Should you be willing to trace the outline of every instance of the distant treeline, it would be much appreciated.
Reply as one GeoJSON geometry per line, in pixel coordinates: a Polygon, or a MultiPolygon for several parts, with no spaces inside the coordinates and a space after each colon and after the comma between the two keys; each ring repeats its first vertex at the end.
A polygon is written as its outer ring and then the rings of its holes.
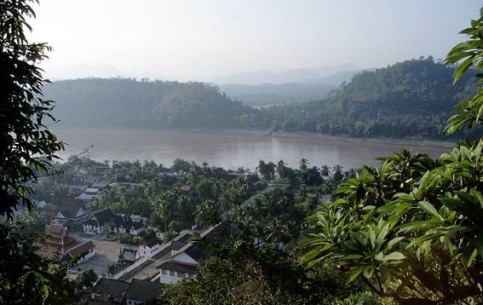
{"type": "Polygon", "coordinates": [[[323,100],[290,106],[272,108],[264,111],[264,116],[269,116],[275,129],[290,132],[312,132],[337,135],[343,134],[358,137],[389,137],[440,138],[444,137],[443,131],[446,120],[450,117],[452,109],[457,102],[462,100],[475,88],[471,79],[467,78],[453,86],[452,77],[453,69],[434,62],[432,58],[416,60],[410,60],[370,72],[363,72],[355,75],[350,83],[344,84],[337,90],[333,91],[329,97],[323,100]]]}
{"type": "Polygon", "coordinates": [[[196,82],[187,83],[156,81],[138,81],[134,79],[123,79],[119,78],[105,79],[93,78],[59,81],[45,87],[43,92],[47,98],[55,100],[57,105],[53,112],[54,116],[66,125],[95,126],[114,126],[169,128],[195,128],[199,127],[212,128],[238,128],[255,124],[259,113],[253,109],[229,98],[220,92],[218,88],[204,83],[196,82]]]}
{"type": "Polygon", "coordinates": [[[259,110],[253,109],[229,98],[215,86],[195,82],[187,83],[154,81],[138,81],[134,79],[82,79],[56,82],[46,87],[44,91],[47,98],[54,99],[58,103],[53,115],[68,125],[155,127],[160,128],[213,128],[217,129],[250,128],[288,132],[309,132],[360,137],[431,138],[444,138],[443,128],[455,104],[475,90],[474,82],[469,76],[453,86],[452,79],[453,69],[436,62],[430,57],[407,61],[373,71],[357,73],[349,83],[345,83],[327,97],[318,101],[274,107],[259,110]]]}

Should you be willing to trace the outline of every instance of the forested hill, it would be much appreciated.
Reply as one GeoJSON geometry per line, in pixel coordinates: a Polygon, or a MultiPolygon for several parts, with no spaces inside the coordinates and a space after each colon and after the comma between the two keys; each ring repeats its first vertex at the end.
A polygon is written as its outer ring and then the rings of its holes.
{"type": "Polygon", "coordinates": [[[56,119],[60,119],[63,125],[96,126],[126,126],[172,128],[184,127],[189,128],[203,127],[208,128],[239,128],[240,126],[255,125],[257,111],[230,99],[216,87],[196,82],[187,83],[155,81],[138,81],[134,79],[83,79],[58,81],[44,87],[44,96],[57,102],[53,113],[56,119]]]}
{"type": "Polygon", "coordinates": [[[452,82],[453,69],[428,59],[409,60],[370,72],[366,71],[355,75],[351,81],[342,85],[327,97],[313,102],[273,107],[266,109],[256,110],[231,99],[214,86],[196,82],[187,83],[155,81],[139,81],[132,79],[84,79],[59,81],[44,87],[45,96],[56,101],[54,116],[62,121],[64,125],[128,127],[179,128],[210,128],[214,129],[251,128],[289,132],[310,132],[361,137],[428,138],[444,138],[443,129],[453,107],[475,88],[470,77],[463,78],[455,87],[452,82]]]}
{"type": "Polygon", "coordinates": [[[329,97],[323,100],[297,105],[282,107],[275,107],[264,111],[265,115],[269,116],[275,129],[290,132],[304,131],[331,134],[343,134],[353,136],[365,136],[436,138],[443,137],[443,130],[446,121],[456,103],[461,100],[475,87],[471,85],[472,80],[467,77],[454,86],[452,77],[453,69],[435,62],[430,58],[406,61],[370,72],[363,72],[354,76],[350,83],[344,84],[337,90],[333,91],[329,97]]]}

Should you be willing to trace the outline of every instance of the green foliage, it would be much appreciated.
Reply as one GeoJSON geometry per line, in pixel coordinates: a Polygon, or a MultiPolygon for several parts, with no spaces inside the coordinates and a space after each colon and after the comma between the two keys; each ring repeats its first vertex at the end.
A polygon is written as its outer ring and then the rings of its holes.
{"type": "MultiPolygon", "coordinates": [[[[53,101],[43,100],[41,88],[46,81],[42,77],[38,64],[46,57],[45,52],[51,49],[44,43],[29,43],[24,33],[25,29],[32,30],[25,20],[36,16],[30,4],[38,1],[20,0],[5,0],[0,2],[0,160],[0,215],[12,218],[13,211],[18,204],[24,204],[31,209],[32,203],[29,199],[31,191],[31,183],[36,181],[40,174],[48,169],[56,151],[64,146],[46,126],[54,120],[49,112],[53,106],[53,101]]],[[[11,219],[10,223],[0,225],[0,304],[69,304],[72,297],[72,288],[65,278],[66,266],[42,259],[34,253],[38,249],[34,244],[34,237],[29,232],[25,234],[22,225],[11,219]]],[[[39,224],[34,220],[26,225],[31,229],[39,224]]]]}
{"type": "MultiPolygon", "coordinates": [[[[471,21],[471,27],[467,28],[459,33],[469,36],[467,40],[457,45],[449,52],[445,62],[447,64],[458,64],[454,74],[454,82],[457,83],[466,71],[472,67],[479,72],[483,69],[483,7],[479,19],[471,21]]],[[[466,102],[462,102],[458,104],[455,110],[456,114],[449,119],[446,131],[449,135],[458,131],[465,125],[469,128],[476,126],[481,125],[481,118],[483,114],[483,90],[481,86],[483,83],[481,72],[476,74],[479,79],[479,87],[475,95],[470,97],[466,102]]]]}
{"type": "Polygon", "coordinates": [[[391,296],[403,304],[414,304],[425,301],[429,304],[462,300],[482,302],[481,282],[482,254],[480,244],[483,219],[483,201],[481,183],[483,165],[482,140],[472,146],[461,144],[434,162],[424,155],[412,155],[404,151],[386,159],[380,168],[368,167],[357,177],[342,183],[336,192],[336,200],[331,204],[323,204],[317,212],[310,217],[312,232],[303,244],[308,248],[302,261],[310,266],[331,263],[348,272],[350,281],[362,279],[381,296],[391,296]]]}
{"type": "Polygon", "coordinates": [[[96,273],[91,269],[87,269],[89,270],[84,270],[79,273],[77,279],[77,285],[80,290],[84,287],[90,288],[92,287],[94,282],[96,282],[98,278],[96,273]]]}
{"type": "Polygon", "coordinates": [[[239,127],[243,124],[250,124],[255,121],[256,112],[250,108],[230,99],[220,92],[218,88],[203,83],[195,82],[186,83],[155,81],[137,81],[133,79],[121,79],[86,79],[59,81],[45,87],[44,89],[46,96],[56,100],[57,104],[54,114],[62,119],[63,123],[70,125],[141,127],[182,128],[199,128],[239,127]]]}
{"type": "MultiPolygon", "coordinates": [[[[304,242],[305,253],[301,261],[309,266],[329,264],[335,265],[349,274],[349,281],[362,281],[381,297],[390,297],[401,304],[481,304],[483,300],[483,204],[483,137],[478,137],[475,142],[469,139],[465,142],[456,144],[452,151],[433,161],[425,155],[413,155],[404,151],[382,159],[383,163],[379,168],[368,167],[359,175],[342,183],[336,191],[333,202],[322,204],[318,211],[309,218],[311,232],[304,242]]],[[[472,64],[477,70],[481,70],[481,53],[483,38],[483,13],[481,19],[472,21],[472,27],[461,32],[470,36],[470,40],[457,45],[448,55],[447,63],[460,63],[453,74],[457,82],[472,64]]],[[[463,111],[450,119],[446,130],[453,133],[465,124],[470,128],[480,124],[479,119],[481,108],[481,80],[477,92],[467,103],[460,104],[457,110],[463,111]]]]}
{"type": "Polygon", "coordinates": [[[453,86],[451,77],[454,70],[434,61],[430,57],[417,60],[409,60],[372,71],[365,71],[355,75],[349,83],[343,85],[328,97],[322,100],[308,103],[281,107],[273,107],[262,111],[266,119],[275,125],[274,129],[289,132],[296,132],[300,131],[339,135],[348,135],[358,137],[386,137],[443,138],[445,122],[450,116],[451,109],[457,100],[474,92],[474,85],[469,77],[463,77],[457,86],[453,86]]]}
{"type": "Polygon", "coordinates": [[[121,234],[119,237],[119,242],[123,244],[134,245],[139,245],[141,238],[137,236],[132,236],[128,234],[121,234]]]}
{"type": "Polygon", "coordinates": [[[335,299],[347,297],[354,289],[348,289],[338,273],[325,271],[313,272],[306,272],[289,257],[280,253],[266,249],[261,251],[255,247],[251,241],[237,238],[232,240],[227,240],[222,247],[218,246],[210,248],[210,259],[200,269],[195,280],[185,281],[180,284],[167,287],[166,298],[168,304],[289,304],[329,304],[335,299]]]}
{"type": "Polygon", "coordinates": [[[53,304],[70,304],[73,297],[73,288],[68,280],[65,279],[67,267],[41,258],[35,252],[38,248],[35,246],[34,241],[35,236],[21,232],[17,233],[12,232],[5,225],[0,225],[0,303],[5,305],[14,304],[22,305],[53,304]]]}
{"type": "Polygon", "coordinates": [[[262,175],[264,179],[269,180],[273,180],[275,177],[275,171],[276,165],[272,162],[268,162],[267,164],[264,160],[260,160],[257,168],[258,172],[262,175]]]}
{"type": "MultiPolygon", "coordinates": [[[[137,81],[133,79],[88,79],[61,81],[45,87],[46,96],[56,99],[58,103],[55,114],[66,124],[73,125],[106,126],[125,126],[168,128],[256,128],[274,131],[295,132],[309,132],[360,137],[431,138],[440,139],[444,137],[444,127],[455,101],[474,94],[475,83],[468,77],[462,76],[457,86],[452,86],[452,76],[454,69],[433,61],[432,57],[409,60],[372,71],[365,71],[355,75],[349,83],[345,83],[323,100],[305,103],[272,107],[258,110],[250,108],[230,99],[217,88],[203,83],[186,83],[154,81],[137,81]]],[[[477,49],[471,51],[477,61],[477,49]]]]}
{"type": "Polygon", "coordinates": [[[0,89],[0,152],[0,213],[10,215],[13,207],[20,201],[31,206],[28,196],[30,189],[26,183],[37,178],[38,172],[46,170],[56,151],[63,148],[63,144],[57,140],[56,136],[45,127],[47,123],[52,122],[53,118],[49,113],[53,106],[52,101],[43,100],[41,89],[45,82],[41,75],[41,70],[37,65],[46,57],[45,52],[51,49],[44,43],[28,43],[23,29],[31,29],[25,20],[35,16],[29,1],[19,1],[5,0],[0,3],[0,89]]]}

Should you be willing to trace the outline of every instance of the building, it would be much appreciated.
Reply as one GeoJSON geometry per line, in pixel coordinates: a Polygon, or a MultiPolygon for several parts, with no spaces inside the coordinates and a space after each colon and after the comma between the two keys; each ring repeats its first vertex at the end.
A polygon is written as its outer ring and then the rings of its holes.
{"type": "MultiPolygon", "coordinates": [[[[185,245],[178,250],[172,249],[170,255],[165,256],[165,260],[157,267],[160,271],[159,276],[160,283],[167,284],[171,284],[176,283],[184,279],[191,279],[195,277],[197,269],[201,263],[206,259],[205,254],[198,244],[192,241],[193,235],[192,233],[187,233],[172,241],[172,245],[174,248],[176,242],[185,245]]],[[[200,238],[207,242],[218,244],[222,244],[226,240],[227,236],[233,236],[237,234],[236,228],[226,223],[222,223],[215,226],[209,227],[204,229],[200,229],[199,234],[200,238]]]]}
{"type": "Polygon", "coordinates": [[[142,237],[142,239],[139,246],[138,256],[141,257],[151,257],[158,252],[162,244],[159,240],[154,232],[153,232],[142,237]]]}
{"type": "Polygon", "coordinates": [[[144,230],[144,225],[141,217],[139,222],[137,215],[133,218],[137,221],[132,221],[133,217],[125,216],[127,215],[114,214],[110,208],[104,208],[93,213],[89,219],[82,224],[82,228],[85,233],[88,234],[115,233],[128,234],[136,236],[140,235],[144,230]]]}
{"type": "Polygon", "coordinates": [[[78,196],[77,195],[76,199],[81,200],[86,204],[90,203],[93,200],[98,197],[99,193],[99,189],[97,188],[88,188],[78,196]]]}
{"type": "Polygon", "coordinates": [[[165,286],[162,284],[145,280],[133,279],[128,288],[124,296],[126,300],[126,305],[142,305],[153,300],[157,299],[161,297],[164,291],[165,286]]]}
{"type": "Polygon", "coordinates": [[[67,227],[63,226],[59,222],[54,220],[48,225],[46,225],[46,240],[39,244],[39,249],[37,254],[45,258],[61,261],[68,261],[77,258],[76,264],[86,261],[95,256],[94,244],[89,240],[83,242],[79,242],[68,233],[67,227]]]}
{"type": "Polygon", "coordinates": [[[101,303],[108,304],[122,304],[123,297],[129,287],[129,283],[124,281],[112,279],[104,278],[100,278],[95,284],[91,290],[91,303],[95,303],[97,304],[101,303]]]}
{"type": "Polygon", "coordinates": [[[175,260],[169,260],[164,262],[156,268],[160,269],[160,283],[165,284],[171,284],[176,283],[184,279],[192,279],[194,278],[198,268],[198,265],[196,264],[183,263],[175,260]]]}

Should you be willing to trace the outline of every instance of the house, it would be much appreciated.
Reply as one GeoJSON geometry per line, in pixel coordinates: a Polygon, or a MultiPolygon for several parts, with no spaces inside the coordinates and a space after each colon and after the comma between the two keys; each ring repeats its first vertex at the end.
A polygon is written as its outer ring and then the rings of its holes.
{"type": "Polygon", "coordinates": [[[116,304],[122,304],[123,297],[129,287],[129,283],[124,281],[120,280],[105,278],[100,278],[95,284],[91,290],[91,299],[97,303],[116,304]]]}
{"type": "Polygon", "coordinates": [[[57,208],[53,217],[59,221],[62,225],[66,226],[71,230],[78,230],[83,222],[84,222],[88,215],[85,209],[85,204],[80,200],[67,196],[63,196],[55,200],[57,208]]]}
{"type": "Polygon", "coordinates": [[[142,239],[139,246],[138,256],[141,257],[151,257],[158,252],[160,248],[162,243],[159,240],[154,232],[153,232],[142,237],[142,239]]]}
{"type": "Polygon", "coordinates": [[[91,240],[88,240],[67,249],[64,255],[63,260],[70,260],[77,257],[79,258],[76,263],[77,264],[87,261],[95,256],[94,245],[91,240]]]}
{"type": "Polygon", "coordinates": [[[140,235],[144,230],[144,225],[142,221],[134,222],[130,217],[123,215],[118,214],[114,214],[110,208],[104,208],[93,213],[89,219],[83,223],[82,227],[84,232],[87,234],[100,234],[104,232],[107,233],[115,233],[130,234],[136,236],[140,235]]]}
{"type": "Polygon", "coordinates": [[[171,284],[176,283],[184,279],[192,279],[194,278],[198,268],[198,264],[193,264],[183,263],[173,260],[169,260],[164,262],[156,268],[160,269],[160,282],[163,284],[171,284]]]}
{"type": "Polygon", "coordinates": [[[89,220],[85,221],[83,224],[83,232],[88,233],[100,234],[104,231],[110,231],[111,227],[114,223],[114,214],[110,208],[105,208],[92,213],[92,214],[89,220]]]}
{"type": "Polygon", "coordinates": [[[78,196],[77,195],[76,199],[81,200],[85,203],[89,203],[96,198],[99,194],[99,189],[97,188],[88,188],[78,196]]]}
{"type": "Polygon", "coordinates": [[[45,258],[61,261],[66,261],[78,257],[76,264],[83,262],[95,256],[94,245],[90,240],[82,242],[79,242],[68,233],[68,229],[57,221],[53,220],[50,224],[46,225],[46,240],[39,244],[39,249],[37,252],[38,255],[45,258]]]}
{"type": "Polygon", "coordinates": [[[164,291],[165,285],[159,283],[143,280],[133,279],[131,283],[120,280],[105,278],[100,278],[91,290],[91,295],[89,304],[122,304],[123,300],[126,300],[126,305],[138,305],[145,304],[161,297],[164,291]]]}
{"type": "Polygon", "coordinates": [[[132,235],[137,236],[141,234],[144,230],[144,225],[143,223],[139,223],[126,221],[126,222],[120,224],[120,227],[124,227],[129,229],[129,234],[132,235]]]}
{"type": "Polygon", "coordinates": [[[198,267],[204,257],[201,250],[197,244],[190,242],[177,251],[172,251],[174,254],[169,257],[157,267],[160,271],[159,277],[160,283],[167,284],[176,283],[184,279],[193,279],[198,267]]]}
{"type": "Polygon", "coordinates": [[[131,264],[135,262],[138,257],[138,251],[133,249],[123,248],[119,256],[118,262],[122,263],[123,264],[131,264]]]}
{"type": "Polygon", "coordinates": [[[62,223],[67,224],[67,223],[72,224],[84,219],[87,215],[86,211],[82,207],[76,206],[60,206],[57,211],[56,215],[54,217],[62,223]]]}
{"type": "Polygon", "coordinates": [[[71,185],[67,185],[67,195],[71,197],[77,197],[86,189],[86,185],[81,184],[77,185],[75,185],[69,184],[71,185]]]}
{"type": "Polygon", "coordinates": [[[107,188],[109,186],[110,182],[106,181],[100,181],[93,183],[91,187],[94,188],[96,188],[100,190],[107,188]]]}
{"type": "MultiPolygon", "coordinates": [[[[160,271],[159,277],[160,283],[167,284],[176,283],[184,279],[191,279],[195,277],[196,271],[199,265],[206,259],[205,254],[198,244],[192,241],[193,235],[194,234],[186,232],[185,234],[178,236],[176,240],[171,241],[171,246],[174,247],[176,243],[186,244],[178,250],[171,250],[171,256],[164,256],[165,260],[157,267],[160,271]]],[[[231,225],[227,223],[222,223],[215,226],[204,228],[200,228],[199,235],[200,238],[207,242],[218,244],[222,244],[228,236],[233,236],[237,234],[236,229],[231,225]]]]}
{"type": "Polygon", "coordinates": [[[128,288],[124,296],[126,300],[126,305],[140,305],[152,301],[161,297],[164,291],[165,285],[159,283],[143,280],[133,279],[128,288]]]}

